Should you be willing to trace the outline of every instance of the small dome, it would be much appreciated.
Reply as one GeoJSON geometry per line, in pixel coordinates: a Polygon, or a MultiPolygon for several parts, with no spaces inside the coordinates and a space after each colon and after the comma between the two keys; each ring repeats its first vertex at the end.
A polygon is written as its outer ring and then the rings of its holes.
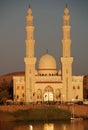
{"type": "Polygon", "coordinates": [[[43,55],[40,59],[38,69],[39,69],[39,73],[44,74],[56,74],[56,62],[55,58],[47,53],[48,54],[43,55]]]}
{"type": "Polygon", "coordinates": [[[40,59],[39,64],[39,69],[56,69],[56,62],[54,57],[48,54],[43,55],[40,59]]]}

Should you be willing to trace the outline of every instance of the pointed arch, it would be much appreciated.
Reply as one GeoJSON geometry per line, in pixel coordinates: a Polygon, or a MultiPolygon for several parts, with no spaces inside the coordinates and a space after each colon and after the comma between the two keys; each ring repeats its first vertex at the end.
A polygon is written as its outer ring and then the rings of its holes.
{"type": "Polygon", "coordinates": [[[58,87],[55,91],[55,95],[56,99],[57,100],[61,99],[61,91],[58,87]]]}
{"type": "Polygon", "coordinates": [[[42,101],[42,90],[39,88],[37,91],[37,101],[42,101]]]}
{"type": "Polygon", "coordinates": [[[53,102],[54,100],[54,91],[52,87],[48,85],[48,86],[45,87],[44,92],[44,102],[53,102]]]}
{"type": "Polygon", "coordinates": [[[45,89],[44,92],[53,92],[53,88],[52,87],[48,85],[45,89]]]}

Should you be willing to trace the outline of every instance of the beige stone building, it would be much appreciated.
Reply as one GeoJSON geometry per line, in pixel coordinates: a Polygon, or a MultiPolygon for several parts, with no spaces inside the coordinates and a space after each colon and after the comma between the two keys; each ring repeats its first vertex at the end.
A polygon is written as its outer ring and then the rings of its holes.
{"type": "Polygon", "coordinates": [[[37,59],[35,55],[35,51],[34,47],[35,45],[34,32],[35,27],[33,25],[33,21],[32,10],[29,6],[27,13],[26,20],[26,41],[25,39],[26,47],[26,55],[24,58],[25,68],[25,72],[24,76],[15,76],[13,77],[14,89],[14,102],[21,102],[28,103],[35,102],[33,103],[40,102],[60,102],[58,101],[65,102],[71,101],[74,99],[78,100],[83,101],[83,76],[73,76],[72,73],[72,68],[73,58],[71,55],[71,40],[70,33],[71,27],[69,22],[70,20],[69,10],[67,6],[64,10],[63,20],[62,31],[62,41],[61,39],[62,45],[62,56],[60,60],[61,62],[61,70],[58,70],[56,66],[56,61],[54,57],[47,52],[45,55],[41,56],[41,57],[38,63],[38,68],[37,70],[35,66],[37,59]]]}

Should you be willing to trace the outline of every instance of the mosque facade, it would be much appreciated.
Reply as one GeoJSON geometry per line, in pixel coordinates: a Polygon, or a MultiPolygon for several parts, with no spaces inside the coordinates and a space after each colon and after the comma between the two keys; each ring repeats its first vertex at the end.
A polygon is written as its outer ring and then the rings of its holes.
{"type": "Polygon", "coordinates": [[[62,31],[62,41],[61,39],[62,47],[62,55],[60,59],[61,65],[61,70],[58,70],[57,67],[55,58],[47,52],[47,53],[42,56],[41,57],[38,63],[38,69],[35,67],[37,59],[35,55],[35,47],[34,30],[35,28],[33,24],[33,19],[32,10],[29,6],[27,13],[26,20],[26,41],[25,39],[26,47],[26,56],[24,57],[25,69],[25,74],[22,76],[14,76],[13,79],[13,92],[14,102],[34,103],[53,102],[68,102],[74,100],[84,101],[83,100],[83,76],[73,76],[72,73],[72,68],[73,58],[71,55],[71,43],[70,30],[71,32],[70,19],[69,10],[67,6],[64,10],[63,20],[62,31]]]}

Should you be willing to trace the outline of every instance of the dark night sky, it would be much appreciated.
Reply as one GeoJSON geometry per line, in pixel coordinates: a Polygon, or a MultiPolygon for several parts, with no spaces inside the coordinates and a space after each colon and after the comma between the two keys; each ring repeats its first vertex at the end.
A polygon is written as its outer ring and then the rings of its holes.
{"type": "Polygon", "coordinates": [[[35,36],[35,56],[39,59],[42,55],[46,53],[46,49],[48,49],[50,54],[54,56],[56,59],[58,65],[58,69],[61,69],[60,62],[60,58],[62,54],[61,46],[62,34],[61,28],[62,24],[62,19],[63,13],[66,3],[68,3],[69,11],[70,9],[70,14],[71,18],[70,23],[72,27],[71,30],[71,38],[72,42],[71,47],[72,56],[74,57],[73,68],[73,74],[78,75],[87,75],[88,73],[88,57],[87,59],[88,53],[88,0],[0,0],[0,75],[18,71],[24,71],[24,66],[25,46],[25,32],[26,20],[25,18],[27,14],[27,10],[30,2],[30,4],[33,12],[34,19],[35,33],[34,38],[35,36]]]}

